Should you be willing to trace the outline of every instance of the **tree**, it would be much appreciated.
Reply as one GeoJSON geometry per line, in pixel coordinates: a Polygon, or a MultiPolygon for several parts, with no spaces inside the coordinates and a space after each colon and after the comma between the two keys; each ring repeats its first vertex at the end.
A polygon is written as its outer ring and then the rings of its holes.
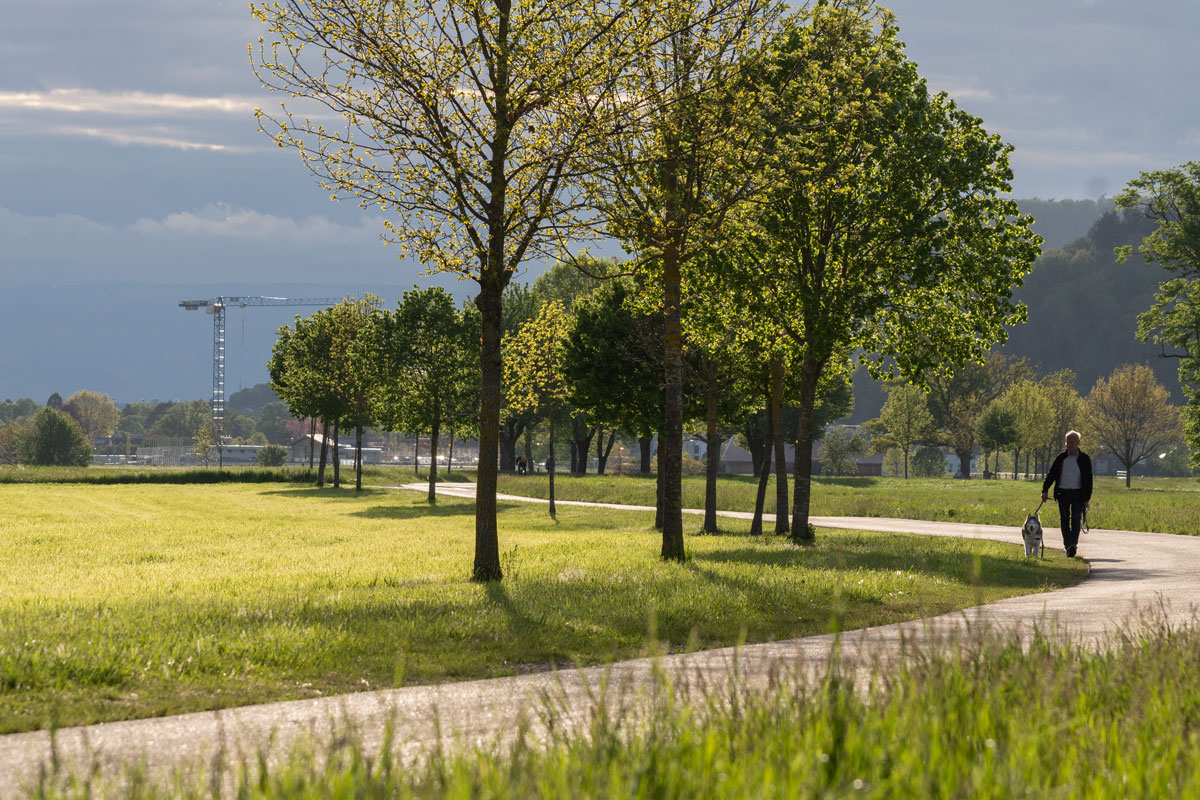
{"type": "Polygon", "coordinates": [[[61,396],[58,392],[54,392],[47,398],[46,407],[50,408],[53,410],[58,411],[62,410],[64,402],[61,396]]]}
{"type": "Polygon", "coordinates": [[[1020,456],[1023,451],[1026,455],[1027,467],[1031,452],[1045,443],[1045,432],[1050,421],[1054,420],[1055,412],[1043,387],[1031,380],[1026,379],[1009,386],[1002,397],[1003,402],[1012,414],[1014,422],[1016,437],[1011,443],[1014,449],[1013,479],[1017,480],[1021,472],[1020,456]]]}
{"type": "Polygon", "coordinates": [[[630,278],[613,278],[573,306],[573,321],[563,353],[563,373],[570,388],[569,400],[574,406],[587,412],[602,426],[624,430],[636,436],[643,445],[640,470],[645,473],[650,471],[649,442],[662,423],[663,415],[662,317],[638,308],[636,304],[637,284],[630,278]]]}
{"type": "Polygon", "coordinates": [[[578,213],[581,199],[568,183],[581,150],[592,139],[610,135],[614,127],[594,114],[603,99],[613,96],[613,82],[629,55],[646,49],[649,32],[636,26],[624,0],[578,4],[572,0],[417,0],[413,3],[284,0],[251,5],[253,15],[265,24],[273,40],[259,39],[254,71],[269,88],[316,101],[344,120],[344,129],[327,128],[321,120],[294,117],[285,106],[277,117],[257,112],[280,146],[295,149],[326,190],[387,213],[386,236],[432,269],[475,280],[479,289],[475,302],[481,313],[481,398],[476,508],[476,543],[472,579],[482,581],[502,579],[495,509],[501,393],[502,295],[513,274],[530,258],[557,256],[561,243],[582,234],[578,213]]]}
{"type": "Polygon", "coordinates": [[[149,437],[162,437],[169,440],[190,444],[205,423],[211,420],[211,408],[206,401],[198,399],[188,403],[178,403],[168,404],[165,410],[154,422],[147,435],[149,437]]]}
{"type": "Polygon", "coordinates": [[[212,457],[216,444],[211,421],[206,421],[201,427],[197,433],[192,449],[192,455],[194,458],[207,466],[211,463],[212,457]]]}
{"type": "Polygon", "coordinates": [[[946,475],[947,461],[945,455],[939,446],[925,445],[918,448],[912,458],[912,466],[914,475],[923,478],[934,478],[946,475]]]}
{"type": "Polygon", "coordinates": [[[0,426],[0,465],[17,465],[20,455],[21,443],[25,428],[21,422],[11,421],[0,426]]]}
{"type": "Polygon", "coordinates": [[[437,459],[440,437],[444,429],[458,422],[464,408],[477,409],[479,371],[477,347],[479,335],[478,313],[469,308],[457,309],[451,295],[442,288],[408,290],[393,312],[377,312],[354,354],[358,371],[364,375],[372,403],[371,414],[389,431],[429,432],[431,440],[428,501],[436,503],[437,459]]]}
{"type": "Polygon", "coordinates": [[[904,52],[893,16],[867,1],[814,6],[809,24],[790,28],[774,47],[772,62],[761,73],[763,98],[775,132],[777,175],[739,262],[748,274],[742,282],[744,303],[779,321],[795,352],[801,439],[797,445],[792,534],[799,542],[810,539],[811,415],[819,382],[827,371],[844,371],[845,353],[860,353],[876,377],[893,372],[919,383],[926,368],[981,359],[993,343],[1004,341],[1005,328],[1024,318],[1011,295],[1038,253],[1038,240],[1010,198],[1009,145],[983,129],[981,120],[960,110],[945,93],[931,95],[904,52]]]}
{"type": "Polygon", "coordinates": [[[821,449],[823,474],[838,476],[846,474],[857,474],[854,457],[864,454],[866,448],[865,443],[859,434],[843,426],[837,426],[824,436],[821,449]]]}
{"type": "Polygon", "coordinates": [[[662,558],[682,561],[685,557],[682,523],[682,450],[684,415],[682,306],[684,302],[684,273],[697,258],[725,236],[727,217],[760,189],[764,174],[753,167],[766,158],[753,112],[756,105],[743,80],[763,40],[772,34],[782,7],[772,0],[676,0],[666,3],[638,3],[634,20],[655,39],[640,51],[624,74],[621,89],[605,98],[623,125],[612,136],[598,137],[590,154],[597,168],[590,172],[588,191],[607,233],[640,255],[633,266],[653,289],[645,299],[663,316],[664,416],[659,438],[662,497],[662,558]]]}
{"type": "Polygon", "coordinates": [[[291,417],[288,404],[278,401],[270,401],[264,407],[257,428],[267,439],[272,444],[284,444],[288,437],[286,426],[291,417]]]}
{"type": "MultiPolygon", "coordinates": [[[[1138,250],[1147,262],[1157,263],[1175,277],[1161,283],[1152,307],[1138,318],[1138,338],[1158,343],[1166,356],[1168,346],[1179,352],[1169,354],[1179,359],[1179,380],[1184,385],[1187,402],[1182,412],[1193,467],[1200,467],[1200,212],[1200,162],[1192,161],[1170,170],[1143,172],[1115,198],[1117,208],[1138,208],[1157,225],[1143,240],[1138,250]]],[[[1118,261],[1129,259],[1132,247],[1116,247],[1118,261]]]]}
{"type": "Polygon", "coordinates": [[[998,453],[1014,444],[1018,438],[1015,413],[1003,402],[997,399],[992,401],[986,406],[977,423],[976,434],[984,455],[984,478],[988,477],[989,473],[987,463],[988,454],[992,452],[998,453]]]}
{"type": "Polygon", "coordinates": [[[888,397],[881,411],[880,417],[865,424],[873,437],[873,446],[877,453],[895,447],[902,453],[904,479],[909,478],[909,455],[916,444],[928,441],[933,431],[933,419],[927,408],[925,392],[918,387],[907,384],[893,384],[888,390],[888,397]]]}
{"type": "Polygon", "coordinates": [[[19,449],[21,463],[43,466],[89,466],[92,455],[92,447],[75,421],[70,417],[47,406],[35,414],[22,436],[19,449]]]}
{"type": "Polygon", "coordinates": [[[549,484],[549,512],[552,517],[556,515],[555,492],[555,462],[556,416],[567,400],[568,390],[562,371],[562,352],[569,332],[570,320],[560,301],[554,300],[544,305],[533,323],[522,330],[512,344],[512,354],[505,364],[505,384],[509,393],[509,403],[519,409],[530,410],[549,421],[549,457],[547,461],[549,484]]]}
{"type": "Polygon", "coordinates": [[[269,467],[276,467],[285,465],[288,461],[289,455],[289,450],[281,445],[273,444],[269,444],[261,449],[256,456],[257,461],[260,466],[269,467]]]}
{"type": "Polygon", "coordinates": [[[63,405],[62,410],[73,418],[78,423],[86,438],[90,440],[111,436],[115,429],[120,417],[120,412],[107,394],[101,394],[85,390],[81,390],[71,395],[63,405]]]}
{"type": "Polygon", "coordinates": [[[1108,379],[1099,379],[1086,398],[1090,428],[1097,442],[1112,454],[1126,469],[1126,487],[1130,486],[1132,468],[1148,456],[1157,454],[1182,435],[1178,409],[1169,403],[1169,393],[1155,378],[1152,371],[1144,365],[1124,365],[1113,372],[1108,379]]]}
{"type": "Polygon", "coordinates": [[[348,297],[328,310],[330,321],[330,354],[332,370],[327,377],[333,384],[333,393],[340,398],[345,412],[345,420],[353,425],[355,433],[355,491],[362,490],[362,437],[365,426],[370,422],[371,406],[368,391],[369,378],[364,374],[360,364],[355,358],[355,343],[367,331],[380,304],[380,298],[368,293],[359,298],[348,297]]]}
{"type": "MultiPolygon", "coordinates": [[[[286,404],[291,415],[296,418],[317,418],[322,420],[321,450],[317,482],[319,488],[325,485],[325,469],[328,456],[330,424],[341,418],[345,413],[342,398],[337,395],[329,376],[333,372],[332,343],[332,318],[327,309],[303,318],[297,315],[292,326],[281,327],[268,364],[271,388],[286,404]]],[[[286,415],[271,411],[271,426],[279,426],[286,415]]],[[[267,418],[268,403],[263,410],[264,422],[267,418]]],[[[335,466],[339,460],[335,449],[334,456],[335,466]]],[[[259,433],[263,433],[261,421],[259,433]]]]}

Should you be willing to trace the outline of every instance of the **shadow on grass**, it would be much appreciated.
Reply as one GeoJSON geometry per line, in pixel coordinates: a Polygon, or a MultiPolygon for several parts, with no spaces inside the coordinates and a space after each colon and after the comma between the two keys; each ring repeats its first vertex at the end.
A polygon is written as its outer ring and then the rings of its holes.
{"type": "Polygon", "coordinates": [[[474,516],[475,510],[474,504],[461,503],[449,504],[442,500],[436,505],[429,505],[425,503],[409,506],[378,505],[351,512],[351,515],[368,519],[385,519],[408,520],[426,517],[453,517],[474,516]]]}
{"type": "Polygon", "coordinates": [[[916,571],[925,574],[946,576],[968,585],[972,584],[977,564],[982,583],[1000,588],[1038,588],[1049,582],[1061,585],[1075,585],[1080,577],[1071,570],[1033,559],[1016,561],[968,552],[948,552],[926,551],[918,553],[883,554],[876,552],[864,552],[834,544],[816,547],[785,547],[767,551],[752,547],[722,549],[693,555],[693,561],[699,566],[706,562],[807,568],[825,570],[856,570],[881,572],[916,571]]]}

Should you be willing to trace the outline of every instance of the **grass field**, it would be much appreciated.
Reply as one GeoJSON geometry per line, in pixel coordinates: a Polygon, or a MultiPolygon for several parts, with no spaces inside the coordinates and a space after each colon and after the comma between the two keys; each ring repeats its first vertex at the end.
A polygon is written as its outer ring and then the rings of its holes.
{"type": "MultiPolygon", "coordinates": [[[[812,515],[886,517],[1018,526],[1040,503],[1041,481],[913,479],[885,478],[817,478],[813,479],[811,506],[812,515]]],[[[1119,530],[1149,531],[1193,535],[1200,534],[1200,479],[1140,479],[1128,490],[1121,479],[1099,478],[1096,482],[1088,520],[1092,527],[1119,530]]],[[[653,505],[655,501],[655,479],[651,476],[557,476],[556,499],[653,505]]],[[[719,476],[717,501],[719,509],[753,512],[757,481],[746,476],[719,476]]],[[[544,475],[530,476],[501,475],[500,492],[546,498],[549,485],[544,475]]],[[[704,478],[690,475],[683,480],[683,506],[689,508],[704,508],[704,478]]],[[[1052,530],[1059,526],[1057,504],[1050,499],[1040,511],[1043,525],[1052,530]]],[[[768,487],[766,512],[774,512],[774,481],[768,487]]]]}
{"type": "MultiPolygon", "coordinates": [[[[1028,644],[988,635],[947,642],[908,655],[900,669],[878,670],[865,687],[834,676],[813,682],[782,675],[766,691],[717,694],[677,683],[652,686],[647,699],[633,709],[598,715],[585,733],[552,723],[548,742],[521,737],[512,745],[438,754],[413,766],[398,762],[388,747],[366,752],[350,730],[328,745],[298,744],[278,763],[254,758],[237,768],[227,796],[250,798],[653,798],[657,800],[795,798],[1145,798],[1152,800],[1200,798],[1200,680],[1200,631],[1194,626],[1172,630],[1152,623],[1096,652],[1046,637],[1028,644]]],[[[216,797],[220,774],[183,774],[173,781],[149,781],[134,767],[105,787],[113,797],[216,797]]],[[[93,783],[67,773],[47,773],[31,790],[31,797],[89,797],[93,783]]]]}
{"type": "Polygon", "coordinates": [[[0,732],[197,710],[419,682],[509,674],[563,662],[595,663],[644,653],[651,626],[664,646],[676,650],[773,639],[916,618],[1006,596],[1056,588],[1082,580],[1087,565],[1055,556],[1044,562],[1025,560],[1018,545],[853,532],[824,532],[815,547],[798,549],[778,537],[749,538],[744,524],[727,526],[730,535],[689,538],[690,561],[681,565],[661,562],[650,515],[564,508],[554,523],[543,506],[501,505],[501,543],[505,581],[481,586],[466,580],[473,551],[473,503],[444,499],[431,510],[418,493],[317,489],[298,486],[224,483],[191,486],[42,484],[5,486],[0,532],[0,732]]]}

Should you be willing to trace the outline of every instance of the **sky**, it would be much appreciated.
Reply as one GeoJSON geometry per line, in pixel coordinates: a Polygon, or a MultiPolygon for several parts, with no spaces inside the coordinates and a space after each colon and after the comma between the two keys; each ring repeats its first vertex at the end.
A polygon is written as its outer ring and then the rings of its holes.
{"type": "MultiPolygon", "coordinates": [[[[251,70],[246,46],[261,33],[244,0],[5,0],[0,35],[0,318],[19,295],[27,305],[38,288],[98,283],[151,283],[225,295],[233,284],[269,295],[278,284],[336,284],[350,292],[427,282],[419,265],[399,259],[397,247],[381,244],[382,221],[377,212],[330,201],[292,152],[279,151],[257,128],[252,108],[274,104],[251,70]]],[[[1200,4],[1193,0],[1157,0],[1152,4],[1110,0],[893,0],[903,39],[931,88],[945,91],[1013,146],[1014,197],[1094,198],[1115,193],[1140,171],[1174,166],[1195,158],[1200,144],[1200,51],[1193,43],[1200,26],[1200,4]]]]}

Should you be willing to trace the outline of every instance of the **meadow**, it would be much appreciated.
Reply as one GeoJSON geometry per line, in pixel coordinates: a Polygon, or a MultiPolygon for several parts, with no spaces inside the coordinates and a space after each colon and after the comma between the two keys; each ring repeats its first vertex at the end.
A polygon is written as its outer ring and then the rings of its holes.
{"type": "Polygon", "coordinates": [[[0,524],[0,732],[159,715],[432,681],[486,677],[649,654],[786,638],[917,618],[1003,597],[1069,586],[1085,577],[1087,564],[1055,555],[1044,561],[1026,560],[1018,544],[963,541],[849,531],[823,531],[815,547],[797,548],[781,537],[748,537],[748,523],[725,523],[725,536],[688,536],[689,561],[662,563],[650,513],[565,508],[551,521],[544,506],[502,503],[500,519],[504,582],[482,585],[467,581],[473,550],[473,502],[445,498],[431,509],[420,494],[373,489],[361,493],[288,484],[219,483],[194,485],[40,483],[4,485],[0,524]]]}
{"type": "Polygon", "coordinates": [[[547,742],[519,736],[513,744],[443,752],[414,764],[398,761],[387,738],[380,749],[366,751],[350,729],[326,743],[300,742],[275,764],[263,754],[225,770],[180,773],[172,780],[150,779],[134,765],[106,784],[65,771],[46,773],[29,788],[29,796],[43,798],[127,797],[358,798],[522,798],[621,797],[663,800],[821,797],[826,798],[1140,798],[1170,800],[1200,798],[1200,736],[1200,631],[1195,622],[1176,630],[1148,618],[1099,649],[1085,649],[1047,633],[1028,643],[987,631],[909,651],[898,668],[876,671],[859,684],[839,673],[836,658],[820,680],[780,674],[765,692],[734,690],[721,694],[684,684],[659,682],[642,702],[597,714],[584,732],[552,721],[566,710],[551,706],[546,712],[550,730],[547,742]]]}
{"type": "MultiPolygon", "coordinates": [[[[814,477],[812,488],[810,514],[821,516],[864,516],[1005,525],[1018,528],[1028,513],[1032,513],[1040,503],[1041,481],[870,478],[814,477]]],[[[1200,534],[1200,479],[1136,479],[1128,489],[1120,479],[1104,477],[1096,479],[1088,520],[1093,528],[1158,532],[1191,535],[1200,534]]],[[[655,478],[636,475],[556,476],[556,499],[655,505],[655,478]]],[[[721,475],[718,480],[717,501],[720,510],[753,512],[757,487],[756,479],[746,476],[721,475]]],[[[549,495],[546,475],[525,476],[503,475],[500,481],[500,492],[543,498],[549,495]]],[[[683,507],[704,508],[704,477],[686,476],[683,483],[683,507]]],[[[1041,508],[1040,517],[1044,526],[1052,531],[1060,525],[1057,504],[1051,499],[1041,508]]],[[[765,512],[774,513],[774,479],[768,486],[765,512]]]]}

